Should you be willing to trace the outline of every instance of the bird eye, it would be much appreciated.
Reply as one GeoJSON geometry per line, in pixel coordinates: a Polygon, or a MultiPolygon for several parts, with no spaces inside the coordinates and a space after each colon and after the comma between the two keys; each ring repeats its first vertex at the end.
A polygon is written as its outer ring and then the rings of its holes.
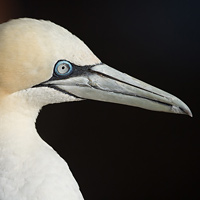
{"type": "Polygon", "coordinates": [[[64,60],[61,60],[56,63],[54,71],[55,75],[60,76],[66,76],[70,74],[71,74],[72,70],[72,66],[70,62],[69,64],[69,62],[64,60]]]}

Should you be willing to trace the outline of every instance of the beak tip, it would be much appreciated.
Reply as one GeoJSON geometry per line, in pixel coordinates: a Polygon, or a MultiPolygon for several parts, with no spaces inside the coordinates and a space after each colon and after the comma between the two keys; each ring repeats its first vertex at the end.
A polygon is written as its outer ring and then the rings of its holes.
{"type": "Polygon", "coordinates": [[[188,110],[185,110],[186,115],[190,115],[188,116],[193,117],[193,115],[190,109],[188,107],[188,110]]]}
{"type": "Polygon", "coordinates": [[[180,107],[179,110],[181,111],[180,114],[184,114],[189,116],[192,117],[193,117],[193,115],[189,107],[185,104],[184,107],[180,107]]]}
{"type": "Polygon", "coordinates": [[[172,108],[172,112],[179,114],[182,114],[187,115],[191,117],[193,117],[192,113],[190,109],[183,101],[178,98],[174,96],[172,102],[173,102],[172,105],[173,105],[172,108]]]}

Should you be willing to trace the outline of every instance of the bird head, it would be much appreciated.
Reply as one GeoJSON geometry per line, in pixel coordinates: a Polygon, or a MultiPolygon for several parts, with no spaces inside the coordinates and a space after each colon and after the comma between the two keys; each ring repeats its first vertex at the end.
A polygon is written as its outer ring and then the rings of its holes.
{"type": "Polygon", "coordinates": [[[116,103],[139,107],[151,110],[192,115],[188,107],[181,100],[170,94],[123,73],[116,70],[101,62],[82,41],[65,29],[49,21],[24,18],[9,21],[0,25],[0,95],[3,96],[15,94],[24,94],[29,101],[33,101],[42,106],[50,103],[54,103],[88,99],[111,102],[116,103]]]}

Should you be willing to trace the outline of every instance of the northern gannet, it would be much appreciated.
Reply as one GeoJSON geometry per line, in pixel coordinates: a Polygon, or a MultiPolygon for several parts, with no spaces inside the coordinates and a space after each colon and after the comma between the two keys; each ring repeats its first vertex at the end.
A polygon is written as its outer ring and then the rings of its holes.
{"type": "Polygon", "coordinates": [[[65,29],[49,21],[38,20],[32,19],[24,18],[9,21],[0,25],[0,200],[79,200],[83,199],[82,195],[76,182],[65,161],[47,144],[41,139],[36,130],[35,123],[39,110],[45,105],[55,103],[91,99],[135,106],[151,110],[168,112],[182,114],[186,114],[192,116],[190,109],[181,100],[170,94],[129,76],[110,67],[100,61],[82,41],[65,29]]]}

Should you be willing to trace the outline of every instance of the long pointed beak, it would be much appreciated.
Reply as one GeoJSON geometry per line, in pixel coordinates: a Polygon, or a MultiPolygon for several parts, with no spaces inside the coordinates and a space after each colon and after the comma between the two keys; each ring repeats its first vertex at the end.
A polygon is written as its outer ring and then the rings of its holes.
{"type": "Polygon", "coordinates": [[[88,69],[86,74],[85,72],[80,76],[76,76],[61,80],[57,81],[53,81],[53,85],[54,84],[63,91],[70,93],[80,98],[96,100],[116,103],[139,107],[150,110],[167,112],[181,114],[185,114],[191,116],[193,116],[188,106],[176,97],[164,91],[150,85],[132,77],[124,73],[118,71],[104,64],[99,64],[88,69]]]}

